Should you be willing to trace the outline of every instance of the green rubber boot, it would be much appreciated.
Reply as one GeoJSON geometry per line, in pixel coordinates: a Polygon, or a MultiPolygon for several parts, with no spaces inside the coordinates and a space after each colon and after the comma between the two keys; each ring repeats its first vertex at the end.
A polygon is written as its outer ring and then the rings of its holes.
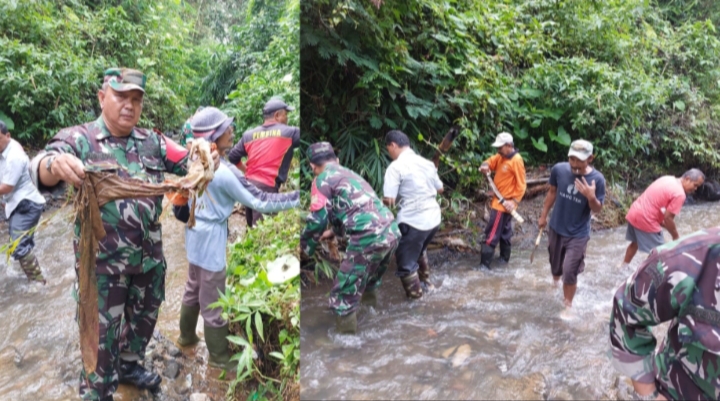
{"type": "Polygon", "coordinates": [[[363,294],[361,300],[362,303],[372,307],[377,308],[378,299],[377,296],[378,289],[376,288],[372,290],[366,290],[363,294]]]}
{"type": "Polygon", "coordinates": [[[336,329],[338,333],[345,334],[355,334],[357,330],[357,318],[355,312],[351,312],[350,314],[342,316],[336,316],[336,329]]]}
{"type": "Polygon", "coordinates": [[[32,251],[27,254],[18,260],[20,264],[29,281],[36,281],[40,282],[44,285],[47,283],[43,276],[37,259],[32,251]]]}
{"type": "Polygon", "coordinates": [[[236,370],[236,362],[230,362],[231,355],[229,350],[227,337],[229,334],[228,325],[217,328],[208,326],[206,323],[204,327],[205,333],[205,340],[209,355],[208,365],[210,366],[227,370],[236,370]]]}
{"type": "Polygon", "coordinates": [[[421,284],[417,272],[401,278],[402,285],[405,290],[407,298],[411,299],[418,299],[423,296],[423,292],[421,284]]]}
{"type": "Polygon", "coordinates": [[[197,344],[200,340],[196,333],[196,329],[198,318],[200,311],[200,306],[188,306],[184,304],[181,304],[179,325],[180,329],[180,335],[177,341],[179,346],[185,347],[197,344]]]}

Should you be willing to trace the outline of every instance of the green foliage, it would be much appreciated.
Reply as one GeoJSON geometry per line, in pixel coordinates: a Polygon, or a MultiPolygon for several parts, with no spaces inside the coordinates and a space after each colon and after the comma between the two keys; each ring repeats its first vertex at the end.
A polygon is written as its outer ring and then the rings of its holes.
{"type": "Polygon", "coordinates": [[[187,4],[175,0],[147,1],[136,0],[91,2],[76,0],[56,1],[39,0],[35,1],[4,1],[0,3],[0,112],[15,123],[15,137],[38,145],[43,143],[61,128],[89,121],[97,117],[100,112],[96,94],[102,82],[102,73],[108,67],[123,66],[142,70],[148,76],[148,86],[141,126],[169,129],[180,125],[188,113],[186,103],[194,103],[200,78],[205,75],[205,60],[209,53],[208,46],[193,46],[190,40],[192,27],[186,17],[194,12],[187,4]]]}
{"type": "MultiPolygon", "coordinates": [[[[432,143],[438,143],[451,124],[459,124],[463,129],[440,173],[461,188],[474,188],[483,180],[476,167],[494,151],[489,145],[499,132],[510,131],[527,163],[552,163],[566,159],[570,140],[582,138],[592,141],[596,148],[596,165],[607,174],[626,178],[640,166],[654,164],[675,171],[694,165],[710,171],[720,168],[717,147],[720,131],[716,122],[720,72],[716,61],[720,55],[720,42],[712,22],[720,12],[701,13],[701,1],[689,2],[672,1],[504,0],[477,2],[466,0],[387,0],[377,7],[371,2],[356,0],[320,0],[302,3],[302,129],[307,141],[328,140],[338,149],[341,162],[365,176],[379,190],[387,160],[381,138],[389,129],[401,129],[414,139],[420,134],[432,143]]],[[[421,152],[431,156],[432,148],[416,142],[421,152]]]]}
{"type": "MultiPolygon", "coordinates": [[[[204,79],[202,88],[203,94],[202,101],[207,104],[221,105],[230,114],[235,116],[238,126],[248,128],[262,123],[262,106],[273,96],[284,98],[285,102],[299,109],[300,58],[299,53],[299,0],[285,1],[253,1],[244,3],[242,10],[246,13],[245,23],[233,27],[232,43],[219,49],[211,58],[214,65],[211,74],[204,79]]],[[[299,122],[299,112],[290,112],[288,124],[297,126],[299,122]]],[[[236,135],[241,135],[243,130],[238,130],[236,135]]]]}
{"type": "Polygon", "coordinates": [[[282,393],[288,386],[299,381],[300,343],[300,281],[299,276],[281,285],[274,285],[268,281],[266,267],[268,263],[283,255],[299,255],[300,211],[296,209],[267,217],[230,247],[230,255],[228,267],[228,285],[217,304],[223,308],[223,316],[230,321],[231,335],[228,340],[237,346],[237,352],[231,359],[238,362],[237,374],[229,389],[229,395],[239,390],[238,385],[252,378],[260,384],[256,392],[256,399],[268,391],[282,393]],[[279,383],[279,387],[270,386],[272,382],[279,383]]]}

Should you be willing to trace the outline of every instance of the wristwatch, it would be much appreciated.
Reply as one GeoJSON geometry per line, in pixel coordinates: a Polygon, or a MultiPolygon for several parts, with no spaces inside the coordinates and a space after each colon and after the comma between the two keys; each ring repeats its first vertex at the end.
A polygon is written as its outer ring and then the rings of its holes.
{"type": "Polygon", "coordinates": [[[643,401],[647,401],[656,400],[659,394],[656,388],[653,393],[645,395],[640,395],[635,391],[633,391],[633,400],[643,401]]]}
{"type": "Polygon", "coordinates": [[[46,170],[52,174],[51,167],[51,166],[54,161],[56,157],[56,155],[53,155],[49,157],[46,162],[46,170]]]}

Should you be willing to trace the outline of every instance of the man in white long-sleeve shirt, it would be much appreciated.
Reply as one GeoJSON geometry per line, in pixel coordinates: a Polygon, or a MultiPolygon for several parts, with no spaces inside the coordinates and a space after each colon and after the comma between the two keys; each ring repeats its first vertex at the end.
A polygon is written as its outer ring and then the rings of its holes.
{"type": "Polygon", "coordinates": [[[410,148],[409,138],[401,131],[394,130],[387,133],[385,140],[387,149],[393,161],[386,171],[383,192],[384,202],[388,205],[393,205],[397,202],[399,209],[396,220],[402,235],[398,248],[395,254],[397,263],[397,275],[400,279],[409,299],[421,298],[424,292],[431,291],[434,287],[429,278],[430,273],[426,252],[426,248],[439,228],[441,221],[441,210],[435,196],[443,191],[443,184],[438,175],[435,165],[430,161],[418,155],[410,148]]]}
{"type": "MultiPolygon", "coordinates": [[[[264,213],[272,213],[299,206],[299,192],[283,193],[269,193],[263,192],[247,182],[243,174],[234,166],[222,159],[219,167],[203,195],[196,200],[195,219],[196,223],[193,228],[186,228],[185,236],[189,273],[181,308],[179,345],[186,346],[197,343],[199,339],[195,332],[198,316],[202,312],[205,328],[205,338],[209,354],[209,362],[211,366],[227,367],[230,357],[227,340],[228,332],[228,323],[221,316],[221,308],[207,308],[219,299],[218,293],[225,293],[226,265],[226,253],[228,226],[228,219],[236,202],[264,213]]],[[[217,146],[218,152],[222,158],[232,146],[233,132],[232,119],[216,108],[208,107],[196,114],[190,121],[195,139],[202,138],[217,146]]]]}

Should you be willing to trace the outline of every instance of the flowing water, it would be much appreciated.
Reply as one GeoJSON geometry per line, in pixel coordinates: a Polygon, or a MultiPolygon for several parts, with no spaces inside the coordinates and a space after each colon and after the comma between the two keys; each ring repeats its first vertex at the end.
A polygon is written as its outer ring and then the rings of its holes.
{"type": "MultiPolygon", "coordinates": [[[[628,384],[613,369],[608,358],[608,327],[612,298],[618,285],[630,276],[632,269],[619,270],[627,244],[624,238],[625,227],[592,233],[587,252],[585,273],[580,274],[574,304],[576,319],[568,321],[559,318],[563,308],[562,291],[553,287],[549,268],[546,238],[540,243],[532,266],[529,262],[530,250],[515,250],[508,266],[498,266],[486,273],[470,269],[480,261],[476,258],[448,262],[433,271],[433,279],[438,289],[420,301],[407,302],[398,279],[389,271],[382,285],[377,308],[362,306],[358,314],[358,335],[338,335],[334,328],[334,318],[326,308],[329,284],[303,289],[302,299],[301,368],[301,399],[613,399],[628,397],[628,384]]],[[[703,228],[720,224],[720,216],[714,203],[685,207],[676,220],[681,235],[703,228]]],[[[646,255],[638,252],[630,268],[636,268],[646,255]]]]}
{"type": "MultiPolygon", "coordinates": [[[[56,212],[52,211],[44,213],[43,220],[53,216],[46,225],[41,227],[35,237],[36,244],[35,251],[48,285],[44,286],[28,283],[17,262],[6,263],[4,255],[0,255],[0,400],[29,401],[79,400],[77,395],[81,362],[78,341],[78,327],[75,321],[76,304],[71,295],[71,290],[75,281],[71,212],[68,206],[56,212]]],[[[206,368],[207,352],[202,342],[196,349],[183,350],[182,366],[176,380],[164,377],[160,393],[155,396],[130,386],[121,385],[114,400],[182,400],[187,398],[189,392],[207,392],[215,400],[221,400],[227,385],[215,379],[221,371],[206,368]],[[192,383],[188,391],[188,380],[192,383]]],[[[187,273],[187,265],[184,243],[184,226],[174,219],[171,212],[162,217],[164,250],[168,265],[166,280],[166,299],[161,308],[155,332],[173,341],[179,334],[178,323],[179,311],[187,273]]],[[[0,223],[0,243],[8,242],[7,223],[0,223]]],[[[198,323],[198,334],[202,337],[202,317],[198,323]]],[[[150,347],[157,342],[151,340],[150,347]]]]}

